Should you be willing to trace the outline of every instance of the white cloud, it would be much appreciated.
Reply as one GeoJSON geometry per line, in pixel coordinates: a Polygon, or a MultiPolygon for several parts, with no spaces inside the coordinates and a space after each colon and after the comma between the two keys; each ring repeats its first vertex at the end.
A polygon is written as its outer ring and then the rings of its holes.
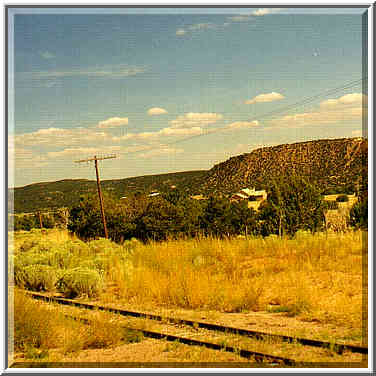
{"type": "Polygon", "coordinates": [[[94,154],[100,155],[113,153],[121,150],[121,146],[109,146],[105,147],[98,148],[94,147],[86,147],[66,148],[60,151],[55,151],[46,153],[48,158],[70,158],[75,157],[80,158],[84,155],[96,155],[94,154]]]}
{"type": "Polygon", "coordinates": [[[260,125],[258,120],[255,120],[250,122],[245,121],[241,121],[235,122],[232,123],[227,126],[228,129],[241,129],[253,127],[260,125]]]}
{"type": "Polygon", "coordinates": [[[213,124],[222,119],[223,119],[223,115],[214,113],[187,113],[180,116],[176,119],[169,122],[171,128],[190,128],[206,126],[210,124],[213,124]]]}
{"type": "Polygon", "coordinates": [[[34,79],[45,79],[58,78],[69,77],[84,76],[98,78],[122,78],[135,75],[146,72],[146,67],[129,66],[125,65],[118,65],[116,66],[109,66],[95,67],[84,69],[77,69],[62,71],[42,71],[24,72],[23,75],[34,79]]]}
{"type": "Polygon", "coordinates": [[[15,169],[32,168],[41,168],[47,166],[47,160],[46,156],[39,153],[37,154],[31,150],[20,147],[15,147],[13,145],[8,148],[8,163],[9,163],[8,167],[10,172],[14,172],[15,169]]]}
{"type": "Polygon", "coordinates": [[[40,52],[40,56],[45,59],[52,59],[56,57],[55,55],[48,51],[43,51],[45,52],[40,52]]]}
{"type": "Polygon", "coordinates": [[[45,129],[40,129],[34,132],[15,135],[14,140],[16,146],[26,147],[24,146],[35,147],[40,147],[55,148],[59,146],[63,146],[82,145],[86,143],[90,143],[95,142],[96,144],[111,140],[112,136],[95,128],[81,128],[83,127],[69,129],[56,128],[53,127],[45,129]]]}
{"type": "Polygon", "coordinates": [[[352,121],[357,121],[361,122],[364,110],[361,106],[356,108],[347,108],[340,110],[333,111],[335,110],[326,111],[322,110],[314,112],[299,113],[291,115],[287,115],[276,119],[270,120],[269,123],[272,127],[295,128],[299,128],[307,126],[311,126],[330,125],[352,121]]]}
{"type": "Polygon", "coordinates": [[[363,102],[367,97],[362,94],[356,93],[351,93],[338,98],[330,99],[321,102],[319,108],[315,111],[286,115],[269,121],[269,124],[273,127],[283,127],[298,128],[306,126],[329,125],[353,121],[362,121],[362,116],[367,114],[367,107],[362,107],[363,104],[367,104],[367,101],[363,102]]]}
{"type": "Polygon", "coordinates": [[[203,133],[203,132],[202,128],[198,127],[193,127],[189,128],[165,128],[158,132],[160,135],[165,136],[177,136],[194,135],[198,135],[203,133]]]}
{"type": "Polygon", "coordinates": [[[245,22],[249,21],[251,17],[249,16],[251,15],[238,15],[236,16],[228,17],[228,19],[234,22],[245,22]]]}
{"type": "Polygon", "coordinates": [[[180,148],[172,148],[168,146],[162,146],[161,148],[149,151],[145,153],[140,154],[140,157],[145,158],[152,158],[165,155],[178,154],[183,153],[184,151],[184,149],[180,148]]]}
{"type": "Polygon", "coordinates": [[[215,24],[209,23],[197,23],[199,24],[195,24],[188,27],[189,30],[193,31],[197,31],[202,30],[215,28],[215,24]]]}
{"type": "Polygon", "coordinates": [[[260,103],[270,102],[283,99],[285,98],[282,94],[274,92],[269,93],[263,94],[258,95],[253,98],[249,100],[245,101],[245,104],[249,104],[260,103]]]}
{"type": "Polygon", "coordinates": [[[100,122],[99,122],[97,126],[99,128],[112,128],[121,126],[126,125],[128,125],[129,119],[126,117],[122,118],[118,117],[112,117],[108,119],[100,122]]]}
{"type": "Polygon", "coordinates": [[[211,23],[197,23],[199,24],[194,24],[186,27],[185,29],[181,28],[177,30],[175,34],[178,36],[182,36],[188,33],[192,32],[196,32],[210,29],[214,29],[218,27],[218,25],[211,23]]]}
{"type": "Polygon", "coordinates": [[[282,9],[280,8],[260,8],[255,11],[254,10],[251,14],[255,16],[263,16],[265,15],[279,12],[282,9]]]}
{"type": "Polygon", "coordinates": [[[320,107],[328,109],[333,108],[337,108],[339,104],[340,105],[358,105],[367,104],[367,96],[363,94],[359,93],[350,93],[352,94],[347,94],[337,99],[329,99],[320,103],[320,107]]]}
{"type": "Polygon", "coordinates": [[[165,109],[157,107],[153,107],[155,108],[152,108],[147,111],[148,115],[157,115],[166,114],[168,113],[165,109]]]}
{"type": "Polygon", "coordinates": [[[154,140],[163,137],[186,136],[198,135],[203,133],[203,131],[200,127],[184,128],[174,128],[169,127],[153,132],[130,133],[123,136],[117,137],[112,138],[117,141],[126,140],[154,140]]]}
{"type": "Polygon", "coordinates": [[[363,135],[363,131],[361,130],[355,130],[350,133],[354,136],[361,136],[363,135]]]}

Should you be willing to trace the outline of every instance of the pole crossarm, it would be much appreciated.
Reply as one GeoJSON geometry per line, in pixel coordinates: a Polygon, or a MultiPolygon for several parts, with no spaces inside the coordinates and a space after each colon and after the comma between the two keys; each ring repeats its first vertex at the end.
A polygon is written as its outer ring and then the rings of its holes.
{"type": "Polygon", "coordinates": [[[110,155],[101,157],[97,157],[95,156],[91,158],[80,160],[73,161],[76,163],[86,162],[98,160],[110,159],[118,157],[115,155],[117,154],[114,154],[110,155]]]}

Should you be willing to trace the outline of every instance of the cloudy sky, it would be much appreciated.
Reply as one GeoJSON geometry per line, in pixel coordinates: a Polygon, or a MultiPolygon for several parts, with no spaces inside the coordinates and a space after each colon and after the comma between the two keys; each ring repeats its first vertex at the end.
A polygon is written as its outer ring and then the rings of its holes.
{"type": "Polygon", "coordinates": [[[9,38],[9,119],[9,186],[20,186],[37,182],[76,178],[96,179],[93,165],[73,163],[78,159],[115,153],[118,158],[101,162],[101,179],[107,179],[211,168],[214,164],[259,147],[317,139],[361,136],[366,89],[362,86],[362,15],[365,9],[266,9],[254,8],[232,9],[108,9],[103,11],[74,8],[62,10],[10,9],[9,38]]]}

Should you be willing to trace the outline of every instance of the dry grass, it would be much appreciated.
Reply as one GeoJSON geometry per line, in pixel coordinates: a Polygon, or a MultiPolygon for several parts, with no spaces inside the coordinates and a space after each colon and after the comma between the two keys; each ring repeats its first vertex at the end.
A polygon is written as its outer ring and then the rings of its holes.
{"type": "Polygon", "coordinates": [[[362,232],[350,232],[345,234],[315,235],[301,233],[294,239],[265,238],[233,239],[228,240],[208,239],[177,241],[139,245],[131,257],[133,266],[132,277],[118,286],[120,296],[139,304],[143,303],[186,308],[214,309],[227,312],[236,312],[250,310],[268,310],[284,311],[293,316],[297,315],[306,320],[314,320],[361,327],[362,297],[362,253],[366,246],[362,241],[362,232]]]}
{"type": "Polygon", "coordinates": [[[23,352],[26,358],[39,361],[48,358],[50,351],[54,349],[60,349],[62,354],[66,354],[79,351],[86,349],[96,349],[117,346],[123,343],[139,342],[142,338],[135,334],[124,329],[115,323],[110,323],[105,320],[99,315],[88,325],[73,320],[65,315],[59,307],[38,302],[19,291],[15,290],[14,299],[14,313],[13,352],[23,352]]]}
{"type": "Polygon", "coordinates": [[[301,232],[293,239],[273,237],[261,238],[241,238],[225,239],[207,238],[187,240],[171,240],[159,243],[153,242],[145,244],[135,241],[129,241],[120,246],[103,239],[86,244],[70,237],[65,231],[51,231],[44,234],[34,233],[16,234],[14,241],[16,258],[20,255],[21,262],[18,270],[28,267],[29,263],[35,264],[42,263],[55,267],[58,275],[74,266],[96,270],[103,280],[105,287],[99,297],[102,301],[111,302],[122,301],[140,306],[208,310],[228,312],[267,311],[285,313],[303,320],[334,324],[358,329],[362,327],[362,260],[367,251],[366,237],[360,231],[341,234],[312,234],[301,232]]]}

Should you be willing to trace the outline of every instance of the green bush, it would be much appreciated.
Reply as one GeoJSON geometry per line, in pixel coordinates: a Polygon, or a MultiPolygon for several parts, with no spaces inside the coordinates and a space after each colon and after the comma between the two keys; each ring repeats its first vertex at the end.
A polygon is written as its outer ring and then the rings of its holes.
{"type": "Polygon", "coordinates": [[[17,278],[18,285],[27,289],[34,291],[53,291],[57,278],[56,272],[53,267],[46,265],[29,265],[19,270],[17,278]]]}
{"type": "Polygon", "coordinates": [[[79,267],[72,269],[66,270],[59,280],[57,281],[56,285],[59,291],[63,293],[67,298],[72,298],[83,295],[87,295],[89,297],[94,297],[98,295],[102,288],[102,279],[98,271],[90,269],[86,267],[79,267]]]}
{"type": "Polygon", "coordinates": [[[80,240],[77,239],[73,240],[69,240],[65,242],[62,244],[62,248],[63,248],[71,254],[73,254],[79,256],[87,256],[91,255],[91,250],[87,244],[88,243],[86,243],[80,240]]]}
{"type": "Polygon", "coordinates": [[[336,201],[325,201],[323,202],[324,206],[324,210],[337,210],[338,208],[338,202],[336,201]]]}
{"type": "Polygon", "coordinates": [[[349,224],[354,227],[356,228],[360,228],[366,230],[367,230],[368,226],[368,198],[366,197],[366,198],[361,200],[354,205],[350,211],[349,216],[349,224]]]}
{"type": "Polygon", "coordinates": [[[28,239],[22,243],[22,244],[19,249],[22,252],[26,252],[33,248],[33,247],[37,246],[39,242],[37,240],[33,239],[32,240],[28,239]]]}
{"type": "Polygon", "coordinates": [[[90,241],[88,244],[89,247],[92,252],[92,253],[97,254],[101,253],[102,254],[107,254],[111,252],[115,249],[116,249],[120,250],[121,248],[122,247],[108,239],[102,238],[99,239],[90,241]]]}

